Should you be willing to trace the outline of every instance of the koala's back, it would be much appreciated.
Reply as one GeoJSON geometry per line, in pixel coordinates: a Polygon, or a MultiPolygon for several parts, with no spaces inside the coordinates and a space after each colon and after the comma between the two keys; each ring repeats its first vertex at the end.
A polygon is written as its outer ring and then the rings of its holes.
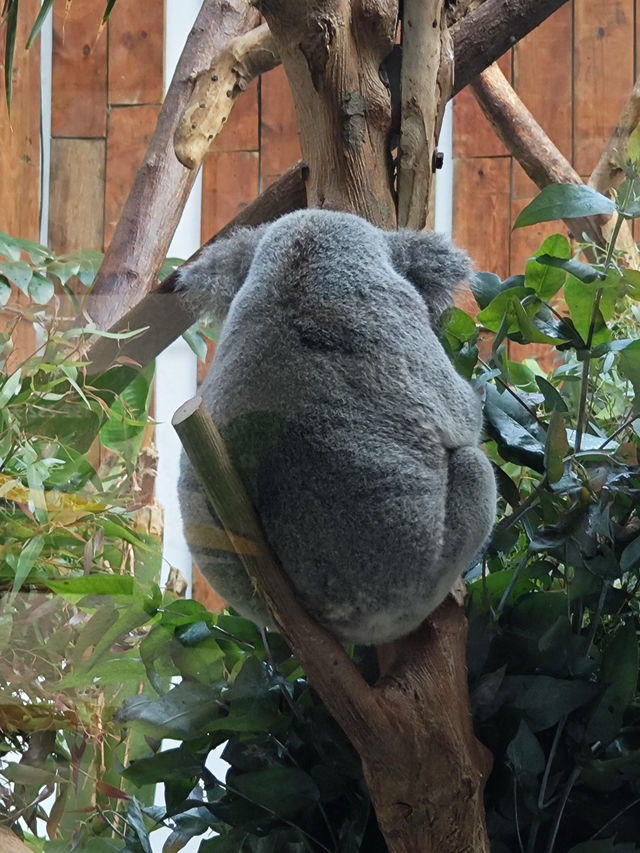
{"type": "MultiPolygon", "coordinates": [[[[484,519],[455,559],[449,553],[443,565],[452,478],[452,455],[458,447],[477,447],[481,423],[480,405],[471,387],[455,373],[432,329],[427,305],[414,286],[395,270],[381,232],[358,217],[307,211],[289,216],[269,227],[256,249],[247,277],[233,300],[210,371],[201,392],[256,507],[268,539],[307,607],[344,642],[386,642],[412,630],[438,605],[489,529],[484,519]]],[[[264,622],[265,612],[247,583],[244,595],[228,577],[213,585],[241,611],[264,622]]],[[[466,472],[465,489],[491,490],[492,477],[482,456],[477,471],[466,472]]]]}

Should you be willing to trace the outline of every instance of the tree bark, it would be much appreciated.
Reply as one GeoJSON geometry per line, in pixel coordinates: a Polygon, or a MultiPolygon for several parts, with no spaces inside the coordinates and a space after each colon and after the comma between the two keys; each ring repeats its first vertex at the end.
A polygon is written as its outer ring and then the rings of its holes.
{"type": "Polygon", "coordinates": [[[455,51],[454,95],[471,82],[477,75],[494,62],[518,41],[544,21],[548,17],[567,2],[567,0],[487,0],[466,16],[452,28],[455,51]]]}
{"type": "MultiPolygon", "coordinates": [[[[549,138],[517,95],[498,66],[494,64],[481,73],[471,84],[475,98],[498,136],[537,186],[541,189],[552,183],[583,184],[583,180],[549,138]]],[[[616,220],[617,216],[576,218],[564,220],[569,232],[576,240],[581,240],[583,232],[599,246],[604,247],[611,237],[616,220]]],[[[623,252],[625,265],[636,267],[640,259],[629,225],[625,222],[620,230],[617,245],[623,252]]],[[[611,187],[604,184],[601,173],[599,191],[606,193],[611,187]]]]}
{"type": "Polygon", "coordinates": [[[255,25],[257,17],[247,0],[205,0],[185,46],[163,104],[156,128],[87,302],[86,311],[97,328],[108,329],[153,286],[165,257],[169,243],[196,177],[197,170],[187,168],[178,161],[173,149],[174,131],[188,103],[199,71],[210,68],[215,57],[233,37],[255,25]]]}
{"type": "Polygon", "coordinates": [[[227,532],[251,540],[257,547],[257,558],[239,549],[238,554],[325,705],[362,756],[364,773],[390,853],[488,853],[482,796],[490,765],[487,753],[474,737],[468,700],[465,659],[466,625],[461,601],[452,596],[413,634],[393,646],[394,668],[373,687],[368,686],[339,643],[302,608],[286,575],[269,549],[248,496],[228,456],[224,443],[201,400],[195,397],[176,412],[173,423],[210,501],[227,532]]]}
{"type": "MultiPolygon", "coordinates": [[[[117,360],[143,366],[151,361],[190,326],[196,319],[185,311],[174,292],[178,279],[177,269],[142,300],[129,309],[118,321],[117,330],[123,334],[138,329],[143,330],[138,336],[125,340],[97,337],[90,347],[91,373],[96,374],[106,370],[117,360]]],[[[271,185],[251,204],[246,207],[231,221],[187,260],[185,265],[196,259],[204,248],[217,240],[226,236],[238,226],[253,226],[272,221],[289,212],[306,207],[305,164],[298,163],[271,185]]],[[[131,378],[127,371],[122,371],[119,380],[113,372],[108,385],[110,389],[123,389],[131,378]]]]}
{"type": "MultiPolygon", "coordinates": [[[[209,105],[215,91],[205,86],[204,98],[196,101],[207,105],[197,118],[194,133],[199,139],[198,151],[182,152],[194,168],[186,168],[178,161],[173,149],[174,137],[195,85],[215,63],[217,55],[224,52],[225,33],[235,36],[248,28],[250,19],[245,7],[247,0],[235,0],[232,9],[222,0],[206,0],[188,41],[166,97],[159,121],[110,246],[94,284],[86,311],[97,327],[115,333],[128,329],[129,311],[157,287],[157,276],[197,173],[197,158],[204,155],[203,136],[210,143],[211,129],[199,125],[200,118],[210,120],[209,105]],[[140,224],[151,222],[149,228],[140,224]]],[[[451,31],[454,45],[455,67],[453,94],[460,90],[480,70],[508,49],[531,28],[535,27],[566,0],[516,0],[486,0],[480,5],[472,1],[464,5],[464,16],[451,31]],[[488,40],[479,48],[473,47],[478,31],[488,40]]],[[[263,28],[252,35],[251,61],[245,64],[253,75],[267,70],[280,60],[273,53],[273,39],[263,28]]],[[[376,171],[376,181],[388,203],[390,190],[385,181],[384,170],[380,165],[376,171]]],[[[236,89],[241,87],[239,80],[248,81],[243,69],[234,86],[228,108],[234,106],[236,89]]],[[[381,94],[378,70],[370,81],[378,98],[381,94]]],[[[160,334],[164,346],[149,348],[156,354],[170,342],[164,330],[160,334]]],[[[142,364],[146,354],[134,352],[133,358],[142,364]]],[[[353,115],[347,125],[358,125],[358,115],[353,115]]],[[[141,303],[139,314],[146,316],[146,303],[141,303]]],[[[385,148],[380,163],[388,162],[388,153],[385,148]]],[[[384,105],[382,112],[385,124],[388,107],[384,105]]],[[[383,216],[371,219],[382,225],[383,216]]],[[[176,332],[176,336],[187,328],[187,324],[176,332]]],[[[320,197],[309,200],[313,205],[320,197]]],[[[368,72],[373,73],[372,62],[368,72]]]]}
{"type": "Polygon", "coordinates": [[[444,0],[405,0],[404,5],[402,34],[401,107],[401,123],[398,153],[398,226],[421,230],[426,225],[431,186],[436,164],[436,149],[445,109],[453,87],[453,48],[445,14],[444,0]],[[434,39],[433,28],[438,30],[439,37],[434,39]]]}
{"type": "Polygon", "coordinates": [[[636,81],[607,144],[600,158],[589,179],[589,184],[600,192],[607,193],[618,187],[625,177],[624,166],[627,159],[627,151],[631,134],[640,124],[640,76],[636,81]]]}
{"type": "Polygon", "coordinates": [[[182,164],[191,169],[199,168],[211,144],[226,122],[238,95],[245,91],[252,79],[278,65],[280,60],[268,26],[264,24],[231,40],[216,58],[213,65],[199,74],[192,95],[176,130],[174,141],[175,153],[182,164]]]}
{"type": "Polygon", "coordinates": [[[391,107],[389,93],[379,74],[380,66],[393,47],[397,21],[397,0],[334,0],[255,0],[272,32],[293,93],[302,150],[309,169],[307,189],[309,205],[313,207],[345,210],[359,213],[382,228],[395,228],[396,218],[389,163],[388,138],[391,125],[391,107]]]}

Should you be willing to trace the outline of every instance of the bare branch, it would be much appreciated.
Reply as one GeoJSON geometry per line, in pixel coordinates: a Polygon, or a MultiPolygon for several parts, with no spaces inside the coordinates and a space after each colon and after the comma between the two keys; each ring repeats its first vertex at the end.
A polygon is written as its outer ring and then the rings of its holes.
{"type": "Polygon", "coordinates": [[[436,148],[445,108],[453,87],[453,49],[444,11],[444,0],[405,0],[403,18],[401,106],[401,123],[398,159],[398,225],[419,230],[426,226],[428,204],[435,163],[436,148]]]}
{"type": "Polygon", "coordinates": [[[391,853],[458,853],[463,850],[486,853],[488,849],[483,810],[482,792],[490,765],[486,750],[475,740],[468,700],[465,651],[466,629],[463,607],[451,596],[415,633],[394,645],[394,671],[373,687],[369,687],[337,641],[303,610],[285,573],[269,549],[249,499],[227,453],[224,443],[199,397],[180,408],[172,421],[211,503],[227,532],[249,538],[257,547],[258,557],[238,554],[324,703],[361,755],[366,779],[375,805],[377,818],[391,853]]]}
{"type": "Polygon", "coordinates": [[[163,104],[156,128],[91,292],[87,306],[88,313],[98,328],[107,329],[153,286],[165,257],[172,236],[196,177],[196,171],[185,167],[177,160],[173,148],[174,132],[192,93],[197,73],[211,66],[215,57],[233,37],[256,24],[257,16],[247,0],[205,0],[188,38],[163,104]]]}
{"type": "Polygon", "coordinates": [[[568,0],[486,0],[475,11],[465,16],[452,30],[455,52],[454,95],[471,82],[477,75],[494,62],[529,32],[534,29],[555,11],[565,4],[568,0]]]}
{"type": "Polygon", "coordinates": [[[618,187],[624,178],[624,165],[627,158],[627,151],[630,137],[632,133],[640,124],[640,76],[636,82],[622,110],[616,125],[604,150],[589,180],[589,184],[600,192],[605,194],[618,187]]]}
{"type": "Polygon", "coordinates": [[[257,557],[238,550],[238,555],[251,579],[266,602],[283,634],[287,638],[316,689],[320,691],[332,715],[345,731],[357,732],[361,743],[370,737],[369,723],[373,708],[372,692],[338,641],[312,618],[299,603],[292,585],[268,546],[252,504],[227,452],[224,442],[201,399],[196,397],[186,403],[175,413],[172,422],[211,504],[226,531],[250,539],[256,547],[257,557]]]}
{"type": "MultiPolygon", "coordinates": [[[[528,175],[540,189],[552,183],[583,184],[583,180],[549,138],[517,95],[498,66],[493,65],[481,73],[471,84],[475,98],[497,134],[528,175]]],[[[605,246],[610,238],[616,216],[608,220],[598,217],[564,220],[570,233],[580,240],[584,232],[598,245],[605,246]]],[[[638,251],[628,226],[625,222],[618,239],[618,247],[624,251],[626,265],[636,266],[638,259],[638,251]]]]}

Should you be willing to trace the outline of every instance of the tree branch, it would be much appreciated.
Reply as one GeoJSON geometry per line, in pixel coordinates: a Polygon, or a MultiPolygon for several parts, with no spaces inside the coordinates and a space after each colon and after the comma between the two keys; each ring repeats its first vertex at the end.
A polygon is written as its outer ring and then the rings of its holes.
{"type": "Polygon", "coordinates": [[[176,131],[174,141],[176,155],[182,164],[191,169],[198,169],[212,142],[225,124],[237,98],[247,87],[253,78],[278,65],[280,61],[275,44],[267,25],[264,24],[231,40],[215,59],[213,65],[198,75],[192,95],[176,131]]]}
{"type": "Polygon", "coordinates": [[[422,230],[427,222],[428,203],[435,165],[436,148],[446,104],[451,94],[453,83],[453,47],[447,26],[443,0],[405,0],[403,15],[402,64],[401,73],[401,123],[398,153],[398,226],[422,230]],[[433,27],[439,30],[439,39],[433,37],[433,27]]]}
{"type": "Polygon", "coordinates": [[[475,11],[465,16],[452,30],[455,53],[454,95],[466,86],[480,73],[559,8],[565,4],[568,0],[486,0],[475,11]]]}
{"type": "MultiPolygon", "coordinates": [[[[527,174],[540,189],[552,183],[584,184],[583,180],[549,138],[517,95],[498,66],[493,65],[481,73],[471,84],[474,96],[496,133],[527,174]]],[[[579,241],[584,233],[599,246],[606,246],[611,236],[617,216],[607,220],[600,217],[590,217],[564,220],[569,232],[579,241]]],[[[626,264],[634,267],[639,260],[636,246],[627,223],[623,224],[617,245],[623,250],[626,264]]]]}
{"type": "MultiPolygon", "coordinates": [[[[139,366],[145,366],[187,329],[196,319],[187,313],[174,292],[178,278],[177,269],[122,316],[112,328],[113,332],[124,333],[138,329],[146,329],[137,337],[123,341],[97,336],[91,344],[87,357],[91,362],[91,372],[96,375],[107,369],[117,359],[130,361],[139,366]]],[[[306,164],[298,163],[272,184],[252,203],[245,208],[220,231],[192,255],[183,266],[187,265],[199,256],[202,249],[241,226],[254,226],[274,220],[288,212],[306,207],[306,164]]],[[[129,372],[121,370],[121,379],[116,379],[115,374],[110,378],[109,389],[124,388],[130,379],[129,372]]]]}
{"type": "Polygon", "coordinates": [[[466,670],[466,627],[463,608],[451,597],[413,634],[393,646],[399,658],[392,677],[385,677],[374,687],[369,687],[335,638],[312,619],[300,605],[290,581],[268,547],[249,498],[231,462],[222,439],[200,398],[194,398],[179,409],[172,421],[212,506],[226,531],[249,539],[257,545],[257,558],[239,551],[238,555],[327,708],[361,755],[365,776],[376,807],[377,818],[392,853],[459,853],[464,850],[488,853],[481,793],[490,767],[487,751],[475,740],[468,701],[466,670]],[[452,784],[441,784],[447,778],[452,784]]]}
{"type": "Polygon", "coordinates": [[[246,0],[205,0],[188,38],[165,98],[154,133],[87,302],[86,310],[97,327],[107,330],[153,286],[165,257],[170,241],[196,177],[196,170],[188,169],[177,160],[173,148],[174,132],[192,93],[198,72],[211,66],[215,57],[233,37],[253,26],[258,17],[246,0]]]}
{"type": "Polygon", "coordinates": [[[605,148],[589,179],[589,184],[598,191],[606,194],[618,187],[625,177],[624,167],[627,157],[627,150],[631,134],[640,124],[640,76],[636,82],[621,112],[620,116],[605,148]]]}

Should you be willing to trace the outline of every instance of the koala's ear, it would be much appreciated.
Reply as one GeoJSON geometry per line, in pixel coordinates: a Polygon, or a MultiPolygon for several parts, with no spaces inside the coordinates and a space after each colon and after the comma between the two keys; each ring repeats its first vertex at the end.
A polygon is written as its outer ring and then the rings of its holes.
{"type": "Polygon", "coordinates": [[[419,232],[404,229],[393,232],[386,232],[393,267],[413,284],[423,297],[429,308],[434,328],[438,328],[440,316],[452,303],[452,294],[458,285],[472,273],[472,264],[467,255],[459,249],[444,235],[429,231],[419,232]]]}
{"type": "Polygon", "coordinates": [[[244,227],[236,229],[230,236],[217,240],[203,248],[195,259],[186,263],[178,270],[178,280],[175,290],[186,310],[196,319],[206,314],[210,314],[218,321],[222,320],[228,312],[230,304],[246,278],[257,246],[269,225],[265,224],[254,228],[244,227]]]}

